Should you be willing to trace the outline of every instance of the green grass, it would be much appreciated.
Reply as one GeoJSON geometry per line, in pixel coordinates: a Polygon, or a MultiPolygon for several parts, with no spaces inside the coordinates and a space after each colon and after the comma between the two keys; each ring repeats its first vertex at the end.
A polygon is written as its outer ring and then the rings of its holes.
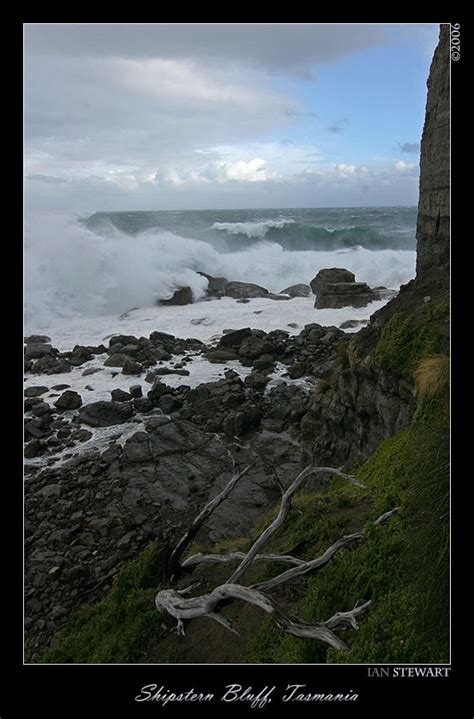
{"type": "Polygon", "coordinates": [[[149,639],[159,635],[162,631],[163,615],[154,608],[154,599],[158,586],[163,579],[164,549],[160,543],[154,542],[132,563],[121,570],[114,580],[112,588],[103,600],[90,606],[78,610],[71,618],[66,629],[45,653],[43,659],[43,663],[91,663],[138,662],[149,639]]]}
{"type": "MultiPolygon", "coordinates": [[[[365,526],[365,539],[353,549],[341,549],[329,564],[307,580],[306,597],[300,616],[307,622],[322,622],[336,611],[346,611],[371,598],[373,605],[366,617],[361,620],[359,631],[345,630],[339,633],[352,649],[349,653],[338,652],[312,640],[301,640],[285,635],[268,620],[263,623],[247,654],[246,661],[272,663],[329,663],[439,662],[448,661],[449,599],[448,595],[449,421],[444,400],[430,400],[421,403],[409,428],[384,442],[358,470],[357,476],[366,486],[371,506],[365,526]],[[380,527],[373,525],[374,518],[398,505],[403,507],[402,513],[380,527]]],[[[320,534],[309,518],[314,516],[314,498],[307,497],[306,515],[308,519],[306,554],[315,556],[322,543],[333,541],[341,534],[341,514],[344,510],[343,488],[338,485],[329,495],[330,522],[324,521],[320,534]]],[[[299,517],[294,527],[302,535],[304,519],[299,517]]],[[[355,495],[347,494],[350,502],[360,502],[355,495]]]]}
{"type": "Polygon", "coordinates": [[[415,368],[422,359],[430,355],[440,354],[446,351],[447,338],[444,325],[449,321],[449,304],[442,302],[433,308],[421,313],[421,316],[416,316],[402,312],[395,314],[383,329],[378,343],[375,349],[375,359],[386,369],[411,379],[415,368]]]}

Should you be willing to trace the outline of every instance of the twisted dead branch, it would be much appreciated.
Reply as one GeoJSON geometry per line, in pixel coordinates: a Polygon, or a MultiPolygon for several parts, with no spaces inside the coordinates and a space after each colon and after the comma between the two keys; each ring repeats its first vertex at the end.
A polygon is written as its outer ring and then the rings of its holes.
{"type": "MultiPolygon", "coordinates": [[[[371,607],[371,600],[346,612],[337,612],[325,622],[314,624],[307,624],[288,614],[271,598],[265,593],[285,582],[321,568],[329,562],[341,547],[363,538],[363,532],[356,532],[338,539],[319,557],[307,562],[291,555],[265,554],[258,553],[285,521],[290,510],[292,497],[310,476],[320,474],[340,477],[354,485],[364,487],[355,477],[335,468],[307,466],[282,494],[279,511],[276,517],[262,532],[247,552],[232,552],[226,555],[196,553],[181,563],[181,557],[207,518],[227,497],[242,477],[246,475],[251,465],[236,473],[233,461],[234,474],[224,489],[206,505],[177,544],[170,557],[169,572],[172,580],[182,572],[202,563],[224,563],[241,560],[239,564],[227,581],[206,594],[187,598],[199,584],[194,584],[182,590],[168,589],[158,592],[155,599],[156,608],[173,616],[177,621],[177,633],[184,635],[184,621],[199,617],[208,617],[221,624],[227,629],[236,633],[229,620],[222,612],[223,606],[231,600],[238,600],[255,606],[266,612],[284,632],[297,637],[318,639],[341,651],[348,651],[348,646],[332,631],[341,627],[351,626],[358,629],[357,619],[371,607]],[[255,560],[292,563],[291,568],[267,581],[247,587],[238,582],[255,560]]],[[[401,508],[397,507],[375,519],[375,524],[382,525],[401,508]]]]}

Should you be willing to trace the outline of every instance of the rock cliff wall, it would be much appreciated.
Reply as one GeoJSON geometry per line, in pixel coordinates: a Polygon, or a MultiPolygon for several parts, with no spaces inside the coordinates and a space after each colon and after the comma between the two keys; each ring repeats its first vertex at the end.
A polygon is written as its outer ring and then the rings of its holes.
{"type": "Polygon", "coordinates": [[[302,421],[303,436],[318,462],[354,466],[371,454],[381,441],[406,428],[409,424],[416,405],[413,389],[413,363],[427,352],[447,352],[449,332],[449,318],[447,308],[449,300],[450,132],[450,67],[449,48],[450,26],[442,24],[429,75],[426,114],[421,147],[419,208],[417,222],[417,274],[415,280],[402,287],[399,295],[371,317],[370,325],[358,333],[339,352],[331,377],[314,395],[309,409],[302,421]],[[393,370],[397,364],[405,369],[393,370]],[[389,359],[384,362],[384,351],[389,359]],[[398,353],[400,362],[394,361],[398,353]]]}

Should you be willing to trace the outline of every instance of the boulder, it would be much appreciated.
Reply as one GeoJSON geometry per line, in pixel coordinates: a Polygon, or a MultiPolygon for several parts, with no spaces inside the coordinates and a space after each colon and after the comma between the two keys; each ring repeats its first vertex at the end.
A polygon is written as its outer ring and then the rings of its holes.
{"type": "Polygon", "coordinates": [[[75,366],[79,366],[84,363],[93,359],[93,355],[89,348],[84,346],[76,345],[73,349],[71,353],[68,354],[68,359],[71,365],[75,366]]]}
{"type": "Polygon", "coordinates": [[[168,299],[163,300],[163,299],[158,300],[158,304],[163,305],[185,305],[193,303],[193,296],[191,288],[188,286],[184,287],[181,287],[175,291],[172,297],[168,299]]]}
{"type": "Polygon", "coordinates": [[[108,357],[108,359],[104,361],[104,366],[109,367],[118,367],[122,368],[126,363],[130,361],[130,357],[124,354],[116,353],[118,354],[113,354],[108,357]]]}
{"type": "Polygon", "coordinates": [[[245,298],[263,297],[268,294],[268,290],[261,286],[251,283],[237,282],[233,281],[227,283],[225,286],[225,295],[236,299],[245,298]]]}
{"type": "Polygon", "coordinates": [[[160,397],[165,394],[170,392],[170,387],[164,383],[157,379],[156,379],[153,384],[152,388],[147,394],[148,399],[153,402],[157,403],[160,397]]]}
{"type": "Polygon", "coordinates": [[[152,345],[156,345],[165,343],[174,342],[176,338],[172,335],[167,333],[158,331],[155,331],[150,334],[149,339],[152,345]]]}
{"type": "Polygon", "coordinates": [[[325,268],[320,270],[310,283],[310,288],[315,295],[324,290],[326,284],[330,283],[351,282],[355,282],[355,274],[343,268],[325,268]]]}
{"type": "Polygon", "coordinates": [[[111,391],[111,395],[112,401],[117,402],[123,402],[132,400],[132,395],[129,393],[119,388],[118,388],[111,391]]]}
{"type": "Polygon", "coordinates": [[[49,391],[49,388],[45,386],[30,386],[24,390],[24,396],[28,398],[38,397],[45,393],[49,391]]]}
{"type": "Polygon", "coordinates": [[[235,347],[240,345],[244,338],[249,337],[252,335],[251,329],[248,327],[228,332],[222,336],[219,342],[219,347],[235,347]]]}
{"type": "Polygon", "coordinates": [[[51,342],[51,338],[47,336],[43,335],[32,335],[24,338],[24,343],[28,345],[29,344],[45,344],[51,342]]]}
{"type": "Polygon", "coordinates": [[[377,297],[366,283],[355,282],[355,275],[351,272],[343,268],[326,268],[319,271],[315,278],[311,281],[310,285],[312,290],[316,296],[314,307],[318,309],[327,308],[339,308],[347,306],[359,307],[363,307],[373,301],[377,297]]]}
{"type": "Polygon", "coordinates": [[[109,348],[116,344],[127,345],[139,345],[139,340],[135,336],[121,335],[113,335],[109,340],[109,348]]]}
{"type": "Polygon", "coordinates": [[[129,388],[129,392],[132,397],[135,398],[140,398],[143,396],[142,389],[141,385],[134,385],[129,388]]]}
{"type": "Polygon", "coordinates": [[[76,392],[71,390],[66,390],[58,399],[54,404],[56,408],[62,411],[78,409],[82,404],[82,399],[80,395],[76,392]]]}
{"type": "Polygon", "coordinates": [[[122,373],[128,375],[138,375],[142,373],[144,368],[140,363],[135,361],[131,359],[127,359],[127,361],[123,364],[122,369],[122,373]]]}
{"type": "Polygon", "coordinates": [[[203,272],[198,272],[198,274],[204,277],[208,280],[207,295],[210,297],[222,297],[225,293],[225,287],[228,282],[226,278],[220,277],[213,277],[203,272]]]}
{"type": "Polygon", "coordinates": [[[116,402],[99,401],[82,406],[79,412],[80,421],[92,427],[104,427],[124,423],[132,417],[133,413],[133,407],[129,404],[116,402]]]}
{"type": "Polygon", "coordinates": [[[309,285],[300,283],[301,284],[296,284],[288,287],[282,290],[279,294],[288,295],[293,298],[296,297],[309,297],[311,293],[311,289],[309,285]]]}
{"type": "Polygon", "coordinates": [[[58,352],[58,350],[53,348],[51,344],[34,342],[27,344],[24,350],[25,358],[28,359],[38,359],[46,355],[52,355],[58,352]]]}

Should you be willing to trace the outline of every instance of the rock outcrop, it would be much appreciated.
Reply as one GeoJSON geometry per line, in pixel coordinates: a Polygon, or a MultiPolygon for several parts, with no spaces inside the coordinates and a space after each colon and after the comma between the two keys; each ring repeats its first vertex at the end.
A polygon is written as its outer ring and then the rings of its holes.
{"type": "Polygon", "coordinates": [[[432,271],[449,273],[450,207],[450,62],[449,54],[450,46],[450,24],[441,24],[439,43],[434,54],[427,83],[428,93],[424,126],[421,144],[420,175],[420,192],[417,223],[417,280],[432,271]]]}
{"type": "Polygon", "coordinates": [[[366,283],[358,282],[355,281],[355,275],[351,272],[343,268],[325,268],[320,270],[310,284],[311,289],[316,296],[315,304],[315,308],[319,309],[328,308],[339,308],[348,306],[359,307],[364,307],[371,302],[375,300],[377,296],[366,283]]]}

